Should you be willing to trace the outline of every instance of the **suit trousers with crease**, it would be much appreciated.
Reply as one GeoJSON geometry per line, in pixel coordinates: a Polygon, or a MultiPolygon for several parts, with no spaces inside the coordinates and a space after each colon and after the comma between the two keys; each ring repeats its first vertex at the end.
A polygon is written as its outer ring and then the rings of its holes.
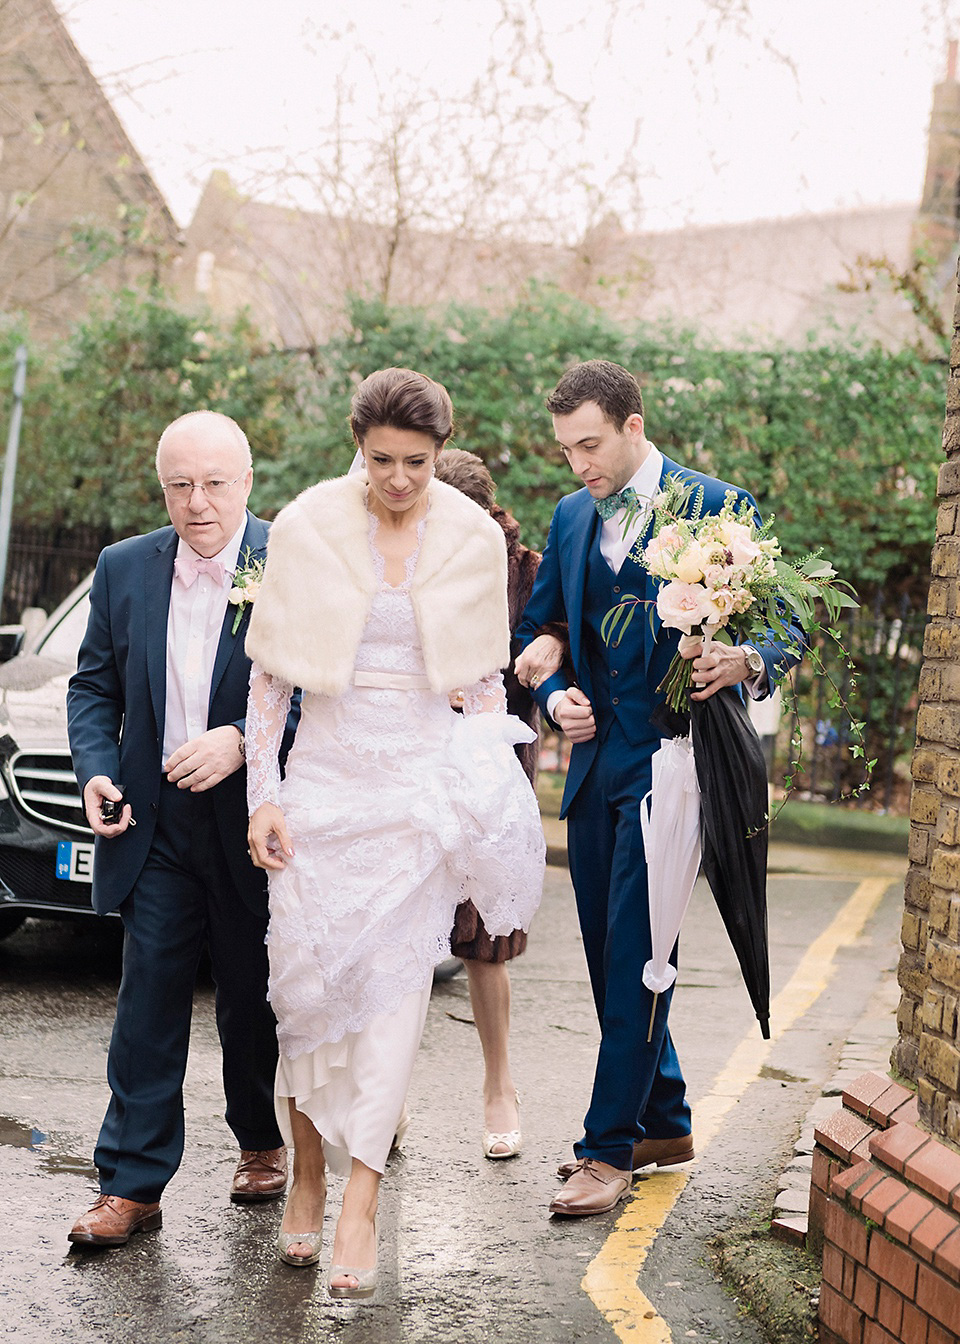
{"type": "Polygon", "coordinates": [[[691,1121],[680,1065],[666,1024],[673,989],[659,996],[651,1042],[647,1038],[653,995],[642,982],[642,970],[651,953],[646,861],[640,825],[640,801],[650,788],[652,755],[660,741],[630,744],[615,718],[598,726],[602,742],[568,813],[568,853],[589,974],[602,1033],[592,1095],[584,1126],[584,1138],[574,1146],[577,1157],[593,1157],[624,1171],[632,1168],[632,1144],[643,1137],[670,1138],[690,1133],[691,1121]]]}
{"type": "Polygon", "coordinates": [[[95,1152],[102,1192],[144,1202],[156,1202],[179,1166],[184,1150],[183,1083],[186,1069],[197,968],[204,945],[208,945],[216,994],[216,1020],[222,1051],[226,1120],[240,1148],[260,1150],[282,1146],[275,1116],[273,1092],[278,1053],[275,1018],[267,1002],[266,917],[257,917],[241,899],[230,877],[214,815],[212,791],[193,794],[163,780],[161,786],[155,834],[145,866],[119,912],[124,926],[123,969],[106,1071],[112,1093],[95,1152]]]}

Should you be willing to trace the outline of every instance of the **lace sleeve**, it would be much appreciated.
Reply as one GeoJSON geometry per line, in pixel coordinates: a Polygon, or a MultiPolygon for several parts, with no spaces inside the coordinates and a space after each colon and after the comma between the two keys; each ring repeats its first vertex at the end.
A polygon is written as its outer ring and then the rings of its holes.
{"type": "Polygon", "coordinates": [[[480,713],[500,713],[505,714],[507,710],[505,689],[502,673],[498,671],[486,676],[472,686],[463,690],[463,713],[468,716],[480,713]]]}
{"type": "Polygon", "coordinates": [[[251,667],[246,723],[245,742],[247,769],[247,791],[248,811],[250,815],[264,802],[278,803],[280,778],[279,751],[294,689],[292,685],[269,674],[255,661],[251,667]]]}

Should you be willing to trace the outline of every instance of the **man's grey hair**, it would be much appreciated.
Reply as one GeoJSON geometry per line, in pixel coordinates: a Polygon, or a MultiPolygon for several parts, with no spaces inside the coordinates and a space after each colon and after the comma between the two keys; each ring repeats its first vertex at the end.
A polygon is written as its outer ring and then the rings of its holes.
{"type": "Polygon", "coordinates": [[[245,457],[244,470],[252,467],[252,455],[248,439],[241,427],[230,417],[220,412],[204,410],[187,412],[173,421],[165,428],[158,442],[156,456],[156,468],[159,475],[159,465],[162,448],[165,440],[171,432],[197,418],[212,419],[223,424],[235,440],[245,457]]]}

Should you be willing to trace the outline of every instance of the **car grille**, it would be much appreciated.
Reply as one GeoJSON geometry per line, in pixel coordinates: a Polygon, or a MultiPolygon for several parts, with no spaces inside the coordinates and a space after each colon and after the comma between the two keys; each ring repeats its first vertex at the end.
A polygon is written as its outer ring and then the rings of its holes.
{"type": "MultiPolygon", "coordinates": [[[[75,910],[91,914],[91,887],[89,883],[57,880],[55,874],[55,846],[39,853],[0,845],[0,880],[16,897],[18,902],[38,910],[48,906],[60,910],[75,910]]],[[[0,910],[11,908],[9,904],[1,903],[0,910]]]]}
{"type": "Polygon", "coordinates": [[[91,834],[84,815],[82,803],[69,753],[50,748],[16,752],[9,763],[15,798],[22,810],[34,819],[85,835],[91,834]]]}

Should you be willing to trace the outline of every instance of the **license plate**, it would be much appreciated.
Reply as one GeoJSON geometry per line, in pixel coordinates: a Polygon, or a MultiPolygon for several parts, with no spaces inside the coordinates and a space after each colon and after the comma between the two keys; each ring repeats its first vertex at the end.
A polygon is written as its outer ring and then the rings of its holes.
{"type": "Polygon", "coordinates": [[[66,841],[60,841],[57,846],[56,865],[56,878],[61,880],[88,883],[92,883],[94,855],[94,845],[89,843],[66,841]]]}

